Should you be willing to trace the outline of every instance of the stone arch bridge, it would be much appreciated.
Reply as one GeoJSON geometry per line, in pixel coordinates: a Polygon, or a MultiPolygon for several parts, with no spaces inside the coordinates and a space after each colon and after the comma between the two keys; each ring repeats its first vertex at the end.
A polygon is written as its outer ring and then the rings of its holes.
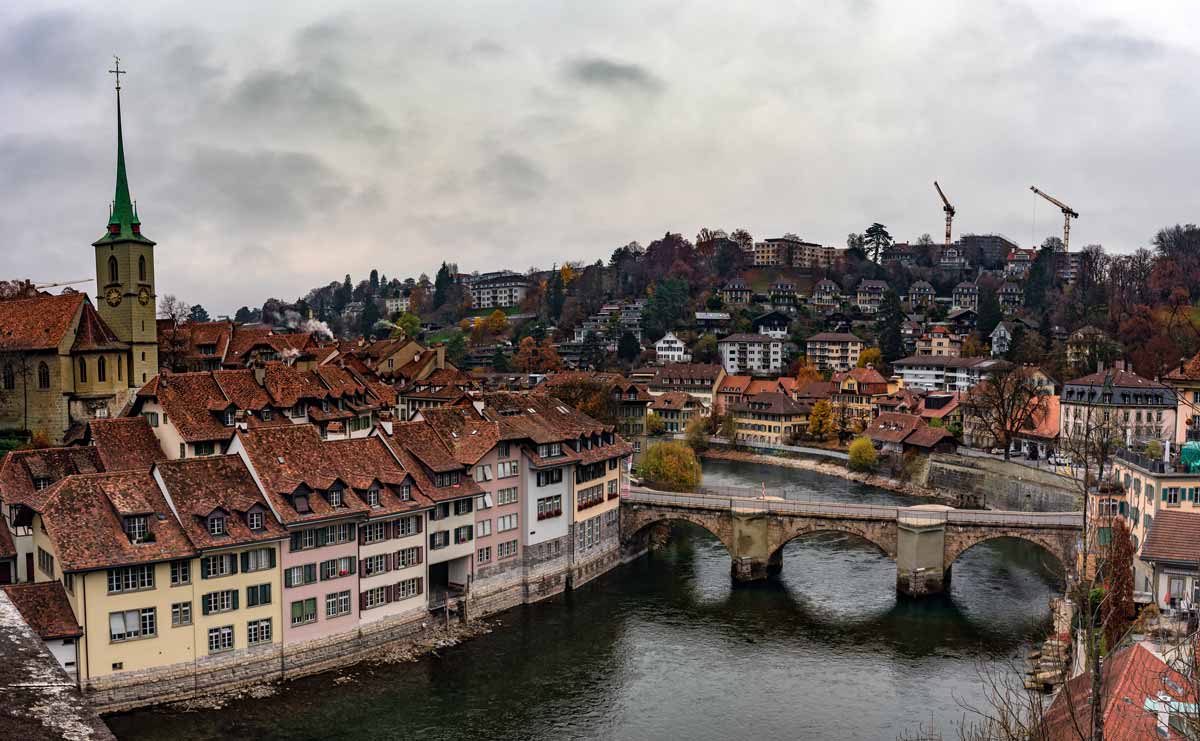
{"type": "Polygon", "coordinates": [[[732,558],[732,577],[740,582],[762,579],[782,568],[782,547],[795,538],[818,532],[838,532],[853,535],[872,543],[897,563],[897,590],[912,597],[943,592],[948,587],[951,567],[958,556],[974,545],[998,538],[1015,538],[1035,543],[1054,555],[1067,570],[1074,567],[1077,540],[1083,528],[1083,514],[961,510],[939,505],[921,505],[910,507],[791,500],[769,497],[681,494],[635,488],[622,498],[621,530],[625,554],[632,555],[645,551],[652,525],[682,520],[706,529],[722,542],[732,558]]]}

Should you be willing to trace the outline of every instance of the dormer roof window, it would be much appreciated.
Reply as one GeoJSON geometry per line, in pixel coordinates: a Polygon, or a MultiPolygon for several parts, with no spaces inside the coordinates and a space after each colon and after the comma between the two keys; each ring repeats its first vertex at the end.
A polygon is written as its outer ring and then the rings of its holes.
{"type": "Polygon", "coordinates": [[[373,508],[377,508],[381,506],[381,494],[380,490],[377,486],[373,485],[367,490],[367,504],[373,508]]]}
{"type": "Polygon", "coordinates": [[[223,413],[223,422],[225,426],[233,426],[235,422],[236,414],[233,409],[226,409],[223,413]]]}
{"type": "Polygon", "coordinates": [[[293,506],[298,513],[305,514],[311,512],[307,494],[296,494],[293,498],[293,506]]]}
{"type": "Polygon", "coordinates": [[[247,525],[250,530],[255,531],[259,531],[263,530],[265,526],[264,515],[262,511],[258,510],[254,510],[247,513],[247,525]]]}
{"type": "Polygon", "coordinates": [[[148,518],[144,515],[131,515],[124,518],[123,527],[131,543],[137,544],[148,541],[149,531],[148,518]]]}
{"type": "Polygon", "coordinates": [[[209,515],[207,522],[207,529],[210,535],[217,537],[227,535],[227,526],[225,514],[215,512],[209,515]]]}
{"type": "Polygon", "coordinates": [[[327,495],[328,501],[331,507],[336,508],[344,507],[343,494],[343,490],[339,487],[336,486],[328,490],[327,495]]]}

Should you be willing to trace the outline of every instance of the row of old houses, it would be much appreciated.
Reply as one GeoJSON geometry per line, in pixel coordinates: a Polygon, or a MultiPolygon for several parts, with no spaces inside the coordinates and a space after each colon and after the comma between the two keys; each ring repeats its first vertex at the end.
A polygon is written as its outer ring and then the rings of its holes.
{"type": "Polygon", "coordinates": [[[316,422],[289,415],[250,393],[252,375],[234,382],[214,371],[203,374],[175,374],[150,386],[162,389],[189,387],[160,406],[138,406],[130,417],[91,421],[79,445],[12,452],[0,467],[0,494],[6,523],[0,529],[0,563],[9,579],[22,583],[10,597],[42,605],[34,621],[58,627],[43,634],[66,669],[105,707],[132,705],[182,692],[182,685],[215,686],[229,679],[301,674],[347,658],[370,635],[376,643],[406,635],[439,615],[486,614],[581,584],[618,562],[618,501],[632,447],[611,426],[600,423],[545,394],[492,392],[458,405],[421,410],[404,422],[380,418],[361,434],[327,437],[316,422]],[[189,441],[178,447],[180,429],[216,429],[210,448],[189,441]]]}

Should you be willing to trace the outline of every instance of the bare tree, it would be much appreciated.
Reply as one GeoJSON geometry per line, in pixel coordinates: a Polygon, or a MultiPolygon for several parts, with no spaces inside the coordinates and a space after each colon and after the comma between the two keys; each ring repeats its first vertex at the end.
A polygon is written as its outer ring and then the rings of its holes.
{"type": "Polygon", "coordinates": [[[169,325],[166,331],[166,336],[160,339],[160,365],[172,371],[178,372],[184,370],[183,359],[185,352],[185,337],[180,334],[180,326],[187,321],[191,311],[191,306],[169,293],[158,303],[158,315],[160,319],[169,320],[169,325]]]}
{"type": "Polygon", "coordinates": [[[963,406],[965,423],[985,432],[998,446],[1003,448],[1005,461],[1009,459],[1011,440],[1038,415],[1046,414],[1048,406],[1048,390],[1037,382],[1030,369],[1017,366],[1007,366],[993,372],[983,381],[970,390],[963,406]]]}
{"type": "Polygon", "coordinates": [[[29,405],[29,391],[33,376],[33,368],[28,353],[20,351],[7,352],[0,355],[0,397],[15,397],[20,394],[20,404],[22,411],[22,420],[21,427],[22,431],[28,431],[29,405]]]}

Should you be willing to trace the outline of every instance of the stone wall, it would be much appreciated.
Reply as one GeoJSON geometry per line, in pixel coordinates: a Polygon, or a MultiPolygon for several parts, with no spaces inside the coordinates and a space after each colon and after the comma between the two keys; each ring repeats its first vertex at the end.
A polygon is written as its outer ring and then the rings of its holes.
{"type": "Polygon", "coordinates": [[[930,458],[924,482],[925,486],[949,497],[957,506],[1003,510],[1050,512],[1078,511],[1081,507],[1075,483],[1068,478],[1018,464],[991,459],[944,455],[935,455],[930,458]]]}

